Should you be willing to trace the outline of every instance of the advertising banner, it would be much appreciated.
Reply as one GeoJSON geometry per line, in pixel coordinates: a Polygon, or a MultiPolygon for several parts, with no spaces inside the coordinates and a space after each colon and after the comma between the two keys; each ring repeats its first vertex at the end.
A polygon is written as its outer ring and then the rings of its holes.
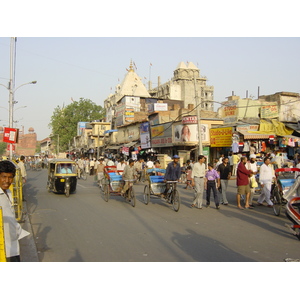
{"type": "Polygon", "coordinates": [[[172,123],[163,123],[165,124],[155,126],[151,126],[151,141],[152,147],[171,147],[173,146],[172,139],[172,123]]]}
{"type": "Polygon", "coordinates": [[[213,147],[230,147],[232,143],[232,136],[233,128],[231,127],[228,127],[224,128],[220,128],[210,129],[210,146],[213,147]]]}
{"type": "Polygon", "coordinates": [[[150,127],[149,122],[144,122],[146,123],[142,123],[140,127],[140,133],[141,149],[146,149],[151,148],[150,131],[150,127]]]}
{"type": "MultiPolygon", "coordinates": [[[[196,143],[199,141],[198,134],[198,125],[196,124],[183,124],[185,125],[179,124],[181,125],[174,125],[174,128],[173,143],[179,144],[177,143],[186,143],[190,142],[192,143],[196,143]]],[[[204,142],[209,143],[208,126],[207,124],[201,124],[201,134],[202,142],[204,142]]]]}

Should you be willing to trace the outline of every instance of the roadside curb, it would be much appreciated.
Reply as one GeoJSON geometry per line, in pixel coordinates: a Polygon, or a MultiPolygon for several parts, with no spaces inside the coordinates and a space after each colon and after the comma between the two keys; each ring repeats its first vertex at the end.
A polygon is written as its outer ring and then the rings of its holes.
{"type": "Polygon", "coordinates": [[[21,224],[22,228],[27,231],[31,233],[30,234],[19,241],[20,247],[20,252],[21,262],[39,262],[36,245],[34,239],[32,227],[29,219],[26,201],[23,201],[23,209],[24,213],[23,218],[24,222],[22,223],[21,224]]]}

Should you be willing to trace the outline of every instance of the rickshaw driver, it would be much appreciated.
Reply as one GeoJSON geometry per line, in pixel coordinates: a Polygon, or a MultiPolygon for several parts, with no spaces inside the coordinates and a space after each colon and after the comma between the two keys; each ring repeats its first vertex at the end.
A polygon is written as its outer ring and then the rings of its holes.
{"type": "MultiPolygon", "coordinates": [[[[175,155],[171,158],[173,158],[173,162],[170,162],[167,167],[166,170],[164,181],[179,181],[181,174],[181,169],[179,161],[180,157],[177,155],[175,155]]],[[[166,188],[163,194],[163,195],[165,198],[170,187],[170,184],[166,183],[166,188]]]]}
{"type": "MultiPolygon", "coordinates": [[[[129,159],[129,164],[125,166],[124,171],[122,175],[123,180],[133,180],[136,178],[136,171],[134,167],[134,161],[133,159],[129,159]]],[[[129,183],[130,182],[126,181],[125,182],[123,189],[121,191],[121,195],[124,196],[129,187],[129,183]]]]}
{"type": "Polygon", "coordinates": [[[60,173],[63,174],[72,174],[73,172],[70,164],[63,164],[61,167],[60,173]]]}

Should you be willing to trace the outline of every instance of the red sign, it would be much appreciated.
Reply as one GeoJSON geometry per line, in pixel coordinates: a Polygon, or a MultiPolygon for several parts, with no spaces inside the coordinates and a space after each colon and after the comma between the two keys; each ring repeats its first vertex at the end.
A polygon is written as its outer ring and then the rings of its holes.
{"type": "Polygon", "coordinates": [[[3,142],[10,143],[17,143],[18,141],[18,137],[19,129],[9,128],[4,127],[3,142]]]}
{"type": "Polygon", "coordinates": [[[187,117],[183,117],[182,120],[182,124],[196,124],[198,123],[197,118],[197,116],[185,116],[187,117]]]}
{"type": "Polygon", "coordinates": [[[7,151],[10,151],[10,145],[12,146],[12,151],[15,151],[15,145],[14,144],[7,144],[7,151]]]}

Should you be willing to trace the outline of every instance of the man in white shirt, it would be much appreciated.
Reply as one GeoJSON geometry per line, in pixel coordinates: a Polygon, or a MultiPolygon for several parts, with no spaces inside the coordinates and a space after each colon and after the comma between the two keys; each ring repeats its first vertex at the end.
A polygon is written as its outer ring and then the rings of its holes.
{"type": "Polygon", "coordinates": [[[152,169],[154,167],[153,160],[152,162],[149,158],[146,164],[146,165],[148,169],[152,169]]]}
{"type": "Polygon", "coordinates": [[[124,171],[126,164],[123,158],[121,158],[119,162],[117,164],[117,171],[119,175],[122,175],[124,171]]]}
{"type": "Polygon", "coordinates": [[[271,191],[272,181],[275,177],[274,169],[273,168],[270,162],[270,158],[266,157],[265,159],[264,157],[264,163],[260,168],[260,174],[259,179],[262,189],[261,195],[259,196],[258,201],[258,205],[262,207],[264,199],[267,203],[269,208],[270,207],[274,206],[270,199],[271,191]]]}
{"type": "Polygon", "coordinates": [[[28,232],[23,230],[18,222],[16,221],[15,214],[11,192],[9,188],[13,181],[15,175],[16,169],[13,163],[7,160],[0,162],[0,205],[2,208],[4,228],[5,249],[6,255],[6,261],[11,262],[20,262],[20,256],[19,239],[29,234],[28,232]]]}
{"type": "Polygon", "coordinates": [[[191,206],[191,207],[195,207],[197,201],[198,209],[202,209],[204,189],[204,184],[205,170],[206,172],[205,165],[205,158],[203,155],[199,155],[198,158],[198,162],[194,164],[192,171],[192,184],[195,188],[195,198],[191,206]]]}
{"type": "Polygon", "coordinates": [[[255,175],[257,174],[258,170],[256,160],[256,156],[255,154],[251,154],[249,158],[251,159],[246,163],[246,169],[254,171],[253,172],[253,174],[249,177],[250,185],[250,192],[249,205],[250,207],[254,207],[254,205],[252,203],[253,198],[255,193],[255,189],[258,185],[256,182],[256,178],[255,175]],[[254,185],[253,187],[253,182],[256,183],[256,187],[254,185]]]}

